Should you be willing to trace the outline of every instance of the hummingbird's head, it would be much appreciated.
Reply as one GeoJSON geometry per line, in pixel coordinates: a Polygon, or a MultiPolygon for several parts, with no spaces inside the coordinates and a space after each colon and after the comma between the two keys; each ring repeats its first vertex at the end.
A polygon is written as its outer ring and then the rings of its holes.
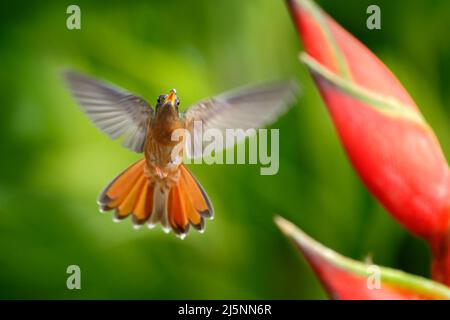
{"type": "Polygon", "coordinates": [[[176,111],[178,114],[178,107],[180,103],[178,96],[176,94],[176,89],[171,89],[168,94],[163,94],[159,96],[157,102],[156,111],[169,110],[176,111]]]}

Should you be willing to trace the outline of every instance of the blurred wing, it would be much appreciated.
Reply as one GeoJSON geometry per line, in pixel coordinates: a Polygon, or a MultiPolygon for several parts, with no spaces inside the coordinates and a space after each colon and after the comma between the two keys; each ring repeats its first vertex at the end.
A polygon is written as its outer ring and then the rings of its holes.
{"type": "MultiPolygon", "coordinates": [[[[219,96],[210,98],[190,107],[185,114],[186,125],[190,132],[192,141],[186,147],[187,157],[194,158],[201,156],[201,132],[197,130],[198,126],[194,125],[199,120],[202,124],[202,128],[203,132],[209,129],[215,128],[221,131],[225,138],[225,129],[243,129],[243,130],[260,128],[272,122],[280,115],[287,110],[294,101],[298,91],[298,84],[294,81],[285,82],[239,89],[225,93],[219,96]]],[[[246,135],[239,135],[236,140],[237,143],[246,138],[246,135]]],[[[232,145],[224,145],[224,148],[232,147],[232,145]]]]}
{"type": "Polygon", "coordinates": [[[64,73],[64,76],[71,90],[73,96],[83,110],[89,117],[97,127],[113,139],[124,137],[123,146],[131,150],[139,153],[143,151],[143,146],[145,141],[148,121],[152,116],[153,110],[149,104],[141,98],[121,89],[116,88],[80,74],[70,71],[64,73]]]}

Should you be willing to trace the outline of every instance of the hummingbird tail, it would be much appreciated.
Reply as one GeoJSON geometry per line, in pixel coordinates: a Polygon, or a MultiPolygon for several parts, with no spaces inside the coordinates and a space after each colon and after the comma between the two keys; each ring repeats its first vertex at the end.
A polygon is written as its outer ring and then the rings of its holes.
{"type": "Polygon", "coordinates": [[[98,202],[101,211],[115,210],[115,218],[120,221],[131,215],[135,225],[141,225],[147,222],[150,228],[159,221],[165,231],[173,229],[176,234],[182,237],[188,232],[190,224],[200,231],[204,231],[204,218],[213,218],[213,209],[210,201],[205,191],[195,177],[181,164],[180,169],[179,181],[168,190],[160,187],[159,183],[150,181],[145,174],[145,159],[141,159],[119,174],[113,181],[109,183],[99,197],[98,202]]]}
{"type": "Polygon", "coordinates": [[[145,159],[141,159],[129,167],[117,176],[114,180],[109,183],[100,195],[97,201],[101,211],[115,210],[115,219],[120,220],[124,219],[131,215],[135,225],[139,225],[145,223],[149,218],[152,211],[153,203],[154,186],[144,174],[145,164],[145,159]]]}
{"type": "Polygon", "coordinates": [[[176,234],[182,237],[188,232],[190,225],[202,232],[204,229],[204,218],[212,218],[214,213],[212,205],[206,193],[203,188],[197,180],[188,170],[184,165],[180,165],[180,177],[177,183],[169,191],[167,202],[167,214],[169,223],[176,234]]]}

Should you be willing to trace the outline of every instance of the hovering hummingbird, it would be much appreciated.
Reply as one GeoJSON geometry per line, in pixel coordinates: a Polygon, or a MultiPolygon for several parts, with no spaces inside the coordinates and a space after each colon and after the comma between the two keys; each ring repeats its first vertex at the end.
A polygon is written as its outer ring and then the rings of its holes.
{"type": "Polygon", "coordinates": [[[188,170],[182,162],[184,151],[191,157],[195,157],[189,146],[181,148],[175,161],[172,154],[179,141],[173,141],[172,134],[176,129],[185,129],[194,136],[194,122],[200,121],[204,129],[216,128],[224,132],[228,128],[248,129],[261,127],[271,122],[293,102],[297,87],[293,81],[236,90],[214,97],[206,99],[190,107],[184,113],[179,111],[180,101],[174,89],[158,97],[155,110],[142,98],[124,90],[72,71],[66,71],[64,75],[74,98],[87,115],[99,129],[113,139],[123,137],[123,146],[135,152],[144,154],[143,158],[130,166],[109,183],[101,193],[97,200],[101,211],[115,210],[115,219],[123,219],[131,215],[134,224],[138,226],[147,223],[150,228],[159,222],[167,233],[171,229],[182,239],[188,231],[190,225],[202,232],[204,228],[204,218],[213,218],[214,212],[210,199],[198,181],[188,170]]]}

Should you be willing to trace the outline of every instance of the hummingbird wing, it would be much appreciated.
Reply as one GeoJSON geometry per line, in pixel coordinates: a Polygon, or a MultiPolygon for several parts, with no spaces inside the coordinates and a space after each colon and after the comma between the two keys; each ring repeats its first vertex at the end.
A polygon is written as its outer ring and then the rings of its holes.
{"type": "MultiPolygon", "coordinates": [[[[244,130],[260,128],[272,122],[285,111],[295,100],[298,90],[298,84],[294,81],[287,81],[285,82],[236,89],[218,96],[206,99],[190,107],[185,113],[186,126],[191,135],[191,141],[187,140],[190,145],[186,145],[187,156],[191,158],[196,158],[202,155],[201,139],[202,133],[194,123],[201,120],[203,133],[209,129],[219,129],[225,137],[225,129],[242,129],[244,130]]],[[[241,135],[236,138],[236,144],[246,138],[246,135],[241,135]]],[[[223,147],[225,149],[234,145],[234,141],[228,146],[226,140],[223,147]]]]}
{"type": "Polygon", "coordinates": [[[98,128],[113,139],[124,137],[122,145],[127,148],[138,153],[142,152],[146,136],[148,120],[152,117],[153,111],[152,107],[143,99],[126,91],[101,82],[73,71],[66,71],[64,75],[73,96],[83,110],[98,128]]]}

